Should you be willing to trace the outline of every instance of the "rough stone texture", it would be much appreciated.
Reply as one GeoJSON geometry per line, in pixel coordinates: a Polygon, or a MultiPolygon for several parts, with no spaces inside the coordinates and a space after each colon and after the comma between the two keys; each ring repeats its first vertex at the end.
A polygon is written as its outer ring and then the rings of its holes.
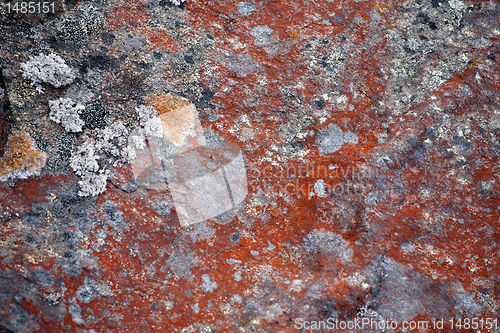
{"type": "MultiPolygon", "coordinates": [[[[471,332],[467,327],[451,329],[450,319],[497,318],[500,301],[499,235],[500,75],[500,6],[497,1],[434,0],[396,1],[265,1],[261,2],[137,0],[123,1],[54,1],[55,14],[8,13],[5,5],[0,6],[0,225],[0,332],[297,332],[297,322],[362,319],[429,322],[430,327],[413,332],[471,332]],[[171,147],[195,137],[208,150],[227,152],[232,144],[240,149],[249,193],[239,193],[243,201],[215,218],[183,227],[170,189],[164,148],[146,150],[150,163],[135,166],[121,154],[126,135],[109,137],[109,127],[121,123],[140,147],[171,147]],[[103,145],[96,167],[108,178],[101,194],[83,198],[70,159],[89,137],[103,145]],[[21,64],[40,54],[58,54],[76,77],[59,87],[43,83],[43,95],[22,74],[21,64]],[[49,119],[49,101],[67,97],[84,106],[82,133],[71,133],[49,119]],[[137,108],[153,106],[169,134],[160,138],[146,138],[137,108]],[[133,172],[151,166],[157,171],[138,179],[133,172]],[[435,318],[445,320],[443,329],[431,327],[435,318]],[[187,132],[193,119],[197,119],[194,137],[187,132]]],[[[150,124],[149,131],[157,134],[157,126],[150,124]]],[[[483,326],[480,332],[499,332],[483,326]]],[[[185,172],[199,170],[187,165],[185,172]]]]}

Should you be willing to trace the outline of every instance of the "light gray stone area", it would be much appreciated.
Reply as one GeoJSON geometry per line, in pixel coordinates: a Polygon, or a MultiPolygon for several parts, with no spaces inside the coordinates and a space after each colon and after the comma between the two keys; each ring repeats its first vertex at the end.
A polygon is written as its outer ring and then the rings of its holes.
{"type": "Polygon", "coordinates": [[[347,143],[357,144],[359,140],[358,135],[350,131],[343,132],[341,128],[336,124],[330,123],[327,129],[323,130],[319,130],[316,139],[316,144],[321,155],[323,155],[332,153],[341,149],[344,144],[347,143]]]}
{"type": "Polygon", "coordinates": [[[330,256],[335,259],[339,259],[342,261],[347,262],[351,259],[353,252],[349,245],[340,235],[326,231],[320,230],[315,229],[306,236],[304,240],[304,244],[307,252],[313,254],[321,253],[321,254],[330,256]]]}
{"type": "Polygon", "coordinates": [[[201,288],[206,292],[212,292],[217,289],[217,283],[212,281],[210,275],[208,274],[203,274],[201,278],[202,278],[203,284],[202,282],[201,288]]]}
{"type": "Polygon", "coordinates": [[[238,12],[244,16],[248,16],[249,15],[255,10],[255,6],[247,2],[241,2],[237,4],[238,12]]]}
{"type": "Polygon", "coordinates": [[[258,26],[251,29],[250,34],[255,37],[254,44],[256,46],[263,46],[268,45],[271,41],[271,35],[273,31],[273,30],[266,25],[260,25],[262,26],[258,26]]]}

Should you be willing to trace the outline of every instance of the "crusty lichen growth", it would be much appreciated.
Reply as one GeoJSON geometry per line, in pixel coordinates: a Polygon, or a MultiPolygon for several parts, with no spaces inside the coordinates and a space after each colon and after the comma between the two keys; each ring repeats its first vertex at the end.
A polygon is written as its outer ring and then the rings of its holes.
{"type": "Polygon", "coordinates": [[[66,98],[60,98],[57,100],[53,100],[49,101],[50,112],[49,115],[50,119],[55,122],[62,125],[66,131],[71,132],[82,132],[82,127],[86,124],[80,117],[81,112],[85,109],[83,105],[76,103],[70,99],[66,98]]]}
{"type": "Polygon", "coordinates": [[[40,174],[42,168],[45,164],[48,156],[43,152],[39,151],[34,141],[27,132],[21,131],[16,131],[11,133],[7,141],[7,146],[4,156],[0,158],[0,181],[5,181],[17,179],[26,179],[32,176],[36,176],[40,174]]]}
{"type": "Polygon", "coordinates": [[[30,60],[21,64],[22,74],[23,78],[31,80],[36,89],[39,93],[43,93],[43,89],[40,83],[48,83],[57,88],[66,85],[71,84],[75,78],[75,75],[72,70],[61,57],[53,53],[52,52],[49,56],[42,54],[34,57],[30,57],[30,60]]]}
{"type": "Polygon", "coordinates": [[[96,129],[91,132],[87,133],[86,141],[81,145],[77,149],[72,155],[70,159],[70,165],[75,173],[80,179],[78,183],[80,187],[79,195],[84,197],[97,195],[106,191],[106,184],[110,174],[110,170],[111,166],[116,167],[129,163],[132,152],[127,146],[127,139],[129,132],[121,121],[115,121],[112,125],[101,129],[96,129]]]}

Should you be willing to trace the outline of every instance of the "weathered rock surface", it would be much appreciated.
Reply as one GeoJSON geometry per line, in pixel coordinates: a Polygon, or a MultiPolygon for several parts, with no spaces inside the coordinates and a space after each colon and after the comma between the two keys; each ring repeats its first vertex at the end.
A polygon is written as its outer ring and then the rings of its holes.
{"type": "MultiPolygon", "coordinates": [[[[55,1],[52,13],[14,12],[14,1],[3,1],[0,9],[0,332],[294,332],[322,326],[320,322],[391,321],[399,326],[392,331],[404,332],[403,322],[425,325],[408,332],[471,332],[464,319],[478,318],[477,332],[499,332],[486,324],[497,319],[500,299],[500,199],[499,195],[500,117],[500,5],[494,1],[267,1],[261,2],[137,0],[125,1],[55,1]],[[40,55],[54,54],[64,61],[65,69],[51,68],[61,61],[48,64],[43,74],[58,73],[56,78],[24,73],[21,65],[40,55]],[[80,105],[67,127],[51,120],[49,102],[66,98],[80,105]]],[[[34,64],[25,71],[36,71],[34,64]]]]}

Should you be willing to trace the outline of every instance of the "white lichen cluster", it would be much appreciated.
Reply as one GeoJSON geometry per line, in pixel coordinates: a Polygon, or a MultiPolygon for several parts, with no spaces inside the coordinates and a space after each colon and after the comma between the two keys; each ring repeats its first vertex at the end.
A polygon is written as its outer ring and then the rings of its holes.
{"type": "Polygon", "coordinates": [[[181,5],[180,4],[185,2],[187,0],[169,0],[170,2],[177,6],[181,5]]]}
{"type": "Polygon", "coordinates": [[[75,75],[72,70],[61,57],[53,53],[47,55],[41,54],[34,57],[31,56],[29,61],[21,64],[22,74],[23,78],[31,80],[36,89],[39,93],[43,93],[43,89],[40,83],[48,83],[57,88],[66,85],[71,84],[75,78],[75,75]]]}
{"type": "MultiPolygon", "coordinates": [[[[129,131],[120,120],[103,129],[97,129],[85,132],[85,142],[77,148],[70,158],[70,166],[79,178],[80,196],[94,196],[105,192],[107,181],[111,175],[111,168],[125,165],[135,158],[135,149],[146,149],[146,139],[154,137],[162,137],[163,131],[161,121],[153,107],[139,106],[136,110],[139,116],[141,126],[135,129],[132,135],[129,135],[129,131]]],[[[85,123],[79,116],[85,107],[67,98],[49,101],[50,112],[49,116],[51,120],[61,125],[69,132],[81,132],[85,123]]]]}
{"type": "Polygon", "coordinates": [[[64,127],[66,131],[71,132],[82,132],[82,127],[86,124],[79,116],[85,108],[82,104],[76,103],[70,99],[66,98],[60,98],[56,100],[49,101],[49,106],[50,110],[49,114],[49,118],[56,123],[60,124],[64,127]]]}
{"type": "Polygon", "coordinates": [[[79,196],[92,196],[100,194],[106,191],[106,182],[111,174],[110,168],[122,166],[131,162],[136,156],[136,149],[141,150],[146,148],[146,140],[153,138],[161,138],[163,135],[163,129],[161,119],[157,117],[157,113],[152,106],[139,106],[136,109],[140,122],[140,127],[135,128],[131,134],[121,121],[115,121],[112,125],[102,129],[97,129],[87,133],[86,141],[82,144],[72,156],[70,164],[76,174],[80,178],[79,183],[80,187],[79,196]]]}
{"type": "Polygon", "coordinates": [[[78,182],[80,186],[80,190],[78,194],[81,196],[94,196],[102,193],[106,191],[106,183],[111,174],[110,167],[118,167],[130,162],[132,153],[130,149],[127,145],[128,130],[121,121],[115,121],[112,125],[102,129],[97,129],[92,131],[87,135],[86,140],[72,155],[70,161],[70,165],[75,173],[80,179],[78,182]]]}
{"type": "Polygon", "coordinates": [[[318,179],[320,180],[317,180],[314,186],[314,192],[320,197],[324,198],[328,196],[328,188],[324,180],[322,179],[318,179]]]}
{"type": "MultiPolygon", "coordinates": [[[[79,178],[80,196],[94,196],[105,192],[107,181],[112,174],[112,167],[120,167],[131,162],[135,157],[135,149],[141,150],[146,148],[146,140],[153,138],[160,138],[164,135],[161,119],[157,117],[157,113],[152,106],[140,106],[135,108],[140,120],[140,127],[135,128],[131,136],[128,130],[120,120],[103,129],[90,130],[85,132],[84,143],[79,146],[70,158],[70,166],[79,178]]],[[[60,56],[53,54],[48,55],[40,54],[21,64],[22,75],[25,79],[29,79],[39,92],[43,93],[42,83],[48,83],[57,88],[72,83],[76,75],[60,56]]],[[[67,132],[82,132],[85,122],[80,116],[85,109],[83,105],[68,98],[61,98],[49,101],[49,118],[56,123],[62,125],[67,132]]],[[[170,0],[175,4],[180,5],[179,0],[170,0]]]]}
{"type": "Polygon", "coordinates": [[[161,138],[163,135],[163,128],[162,124],[161,119],[157,117],[157,113],[152,106],[140,106],[136,108],[136,112],[139,114],[140,124],[143,128],[144,134],[147,137],[156,137],[161,138]]]}
{"type": "Polygon", "coordinates": [[[130,134],[128,138],[129,150],[129,157],[133,160],[136,156],[136,150],[142,150],[146,148],[146,140],[154,138],[162,138],[164,135],[161,119],[157,117],[158,113],[154,109],[152,106],[145,106],[141,105],[135,109],[138,115],[139,119],[140,127],[136,127],[130,134]]]}
{"type": "Polygon", "coordinates": [[[101,168],[98,162],[101,157],[95,150],[93,142],[86,142],[78,147],[77,151],[72,154],[70,164],[75,173],[80,179],[78,182],[80,186],[80,190],[78,194],[81,196],[93,196],[102,193],[106,190],[106,183],[109,176],[109,170],[101,168]]]}
{"type": "Polygon", "coordinates": [[[130,150],[127,145],[127,141],[129,130],[125,127],[121,121],[115,121],[112,125],[103,129],[94,130],[94,134],[97,139],[97,147],[102,154],[105,154],[109,157],[106,161],[108,165],[112,165],[114,167],[119,167],[130,162],[131,158],[130,150]]]}

